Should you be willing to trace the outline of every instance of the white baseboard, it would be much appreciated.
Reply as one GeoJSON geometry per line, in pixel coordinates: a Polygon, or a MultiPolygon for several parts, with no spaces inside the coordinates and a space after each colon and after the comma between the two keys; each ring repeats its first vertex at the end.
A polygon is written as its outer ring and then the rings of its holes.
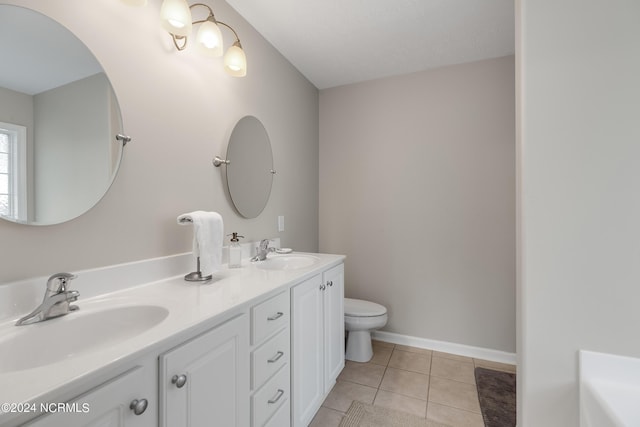
{"type": "Polygon", "coordinates": [[[397,344],[449,353],[464,356],[496,362],[516,365],[516,354],[502,351],[447,342],[428,339],[404,335],[390,332],[380,331],[372,331],[372,337],[377,340],[397,344]]]}

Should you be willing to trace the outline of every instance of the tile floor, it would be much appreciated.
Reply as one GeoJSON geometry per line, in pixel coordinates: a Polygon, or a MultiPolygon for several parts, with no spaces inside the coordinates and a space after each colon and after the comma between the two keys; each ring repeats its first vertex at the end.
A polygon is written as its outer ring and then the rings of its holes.
{"type": "Polygon", "coordinates": [[[515,366],[434,351],[375,341],[373,345],[374,355],[372,361],[365,363],[347,362],[334,387],[311,423],[310,427],[337,427],[354,399],[370,404],[384,406],[407,412],[455,427],[484,427],[475,385],[474,368],[478,366],[515,373],[515,366]]]}

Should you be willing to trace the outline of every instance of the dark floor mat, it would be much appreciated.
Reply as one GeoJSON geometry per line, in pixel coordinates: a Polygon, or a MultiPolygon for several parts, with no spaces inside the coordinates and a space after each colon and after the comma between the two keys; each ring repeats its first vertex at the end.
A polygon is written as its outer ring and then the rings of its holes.
{"type": "Polygon", "coordinates": [[[482,415],[485,423],[485,427],[516,427],[516,374],[481,368],[475,368],[475,374],[476,382],[482,415]]]}

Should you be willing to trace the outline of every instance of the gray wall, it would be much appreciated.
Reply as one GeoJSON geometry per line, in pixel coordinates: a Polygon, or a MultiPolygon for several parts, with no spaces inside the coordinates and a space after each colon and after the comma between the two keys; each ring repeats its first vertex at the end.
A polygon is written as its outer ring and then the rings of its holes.
{"type": "Polygon", "coordinates": [[[584,349],[640,357],[639,325],[640,277],[640,137],[640,25],[640,2],[600,0],[582,1],[520,0],[517,14],[517,42],[519,145],[519,219],[521,232],[519,245],[518,344],[519,367],[518,376],[518,427],[570,427],[578,425],[578,349],[584,349]]]}
{"type": "Polygon", "coordinates": [[[388,307],[389,321],[385,330],[401,334],[510,352],[515,352],[515,119],[514,57],[505,57],[324,90],[320,94],[320,251],[347,254],[346,296],[372,300],[388,307]]]}
{"type": "Polygon", "coordinates": [[[32,126],[34,113],[33,110],[33,96],[0,87],[0,121],[16,124],[23,126],[32,126]]]}
{"type": "MultiPolygon", "coordinates": [[[[30,7],[56,19],[81,38],[102,64],[115,90],[123,115],[125,130],[134,140],[126,147],[120,172],[111,189],[95,208],[79,218],[60,225],[31,227],[0,220],[0,283],[62,271],[83,269],[190,251],[192,234],[189,228],[176,225],[176,215],[197,209],[218,211],[224,217],[226,233],[237,231],[252,240],[268,237],[281,237],[282,244],[300,250],[317,251],[318,245],[318,91],[265,40],[223,1],[211,2],[218,18],[234,26],[239,34],[248,59],[248,76],[241,79],[226,76],[220,59],[201,58],[191,50],[177,53],[168,34],[161,29],[159,22],[160,0],[151,0],[145,8],[133,8],[114,0],[83,1],[79,0],[13,0],[6,3],[30,7]],[[257,219],[247,220],[236,214],[224,195],[220,169],[212,167],[211,160],[215,155],[224,156],[228,139],[236,122],[245,115],[254,115],[262,120],[271,139],[277,173],[270,200],[264,212],[257,219]],[[285,215],[286,232],[277,233],[277,215],[285,215]]],[[[226,41],[232,37],[222,30],[226,41]]]]}
{"type": "Polygon", "coordinates": [[[109,126],[110,122],[110,105],[111,89],[108,81],[103,72],[95,75],[34,95],[34,114],[35,124],[33,128],[35,139],[34,173],[35,177],[35,221],[48,222],[59,222],[84,210],[89,203],[95,202],[110,184],[113,174],[111,149],[116,143],[106,145],[104,141],[110,141],[111,135],[118,134],[120,125],[112,130],[109,126]],[[73,194],[74,198],[65,198],[68,192],[73,194]],[[68,202],[60,203],[61,199],[68,202]]]}

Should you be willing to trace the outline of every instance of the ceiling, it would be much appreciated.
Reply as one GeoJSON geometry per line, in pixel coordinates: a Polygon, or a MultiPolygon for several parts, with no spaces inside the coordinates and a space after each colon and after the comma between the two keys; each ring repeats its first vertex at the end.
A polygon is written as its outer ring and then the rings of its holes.
{"type": "Polygon", "coordinates": [[[60,24],[41,14],[25,8],[6,5],[0,5],[0,53],[4,65],[0,74],[0,87],[32,95],[51,89],[100,72],[102,68],[93,55],[80,40],[60,24]]]}
{"type": "Polygon", "coordinates": [[[514,0],[249,0],[226,0],[239,13],[319,89],[327,88],[450,65],[514,54],[514,0]]]}
{"type": "MultiPolygon", "coordinates": [[[[226,0],[304,75],[319,89],[327,88],[450,65],[514,54],[514,0],[226,0]]],[[[46,17],[21,8],[4,6],[0,19],[0,50],[5,58],[12,58],[12,66],[4,68],[0,80],[0,86],[32,94],[99,72],[101,68],[83,44],[61,26],[46,17]],[[62,57],[75,58],[74,75],[70,77],[67,70],[68,61],[55,61],[62,57]],[[32,62],[33,58],[47,57],[53,61],[45,68],[32,62]],[[28,44],[32,55],[19,55],[25,51],[19,42],[28,44]],[[69,56],[51,54],[62,48],[70,50],[69,56]],[[19,31],[26,28],[31,31],[19,31]]]]}

